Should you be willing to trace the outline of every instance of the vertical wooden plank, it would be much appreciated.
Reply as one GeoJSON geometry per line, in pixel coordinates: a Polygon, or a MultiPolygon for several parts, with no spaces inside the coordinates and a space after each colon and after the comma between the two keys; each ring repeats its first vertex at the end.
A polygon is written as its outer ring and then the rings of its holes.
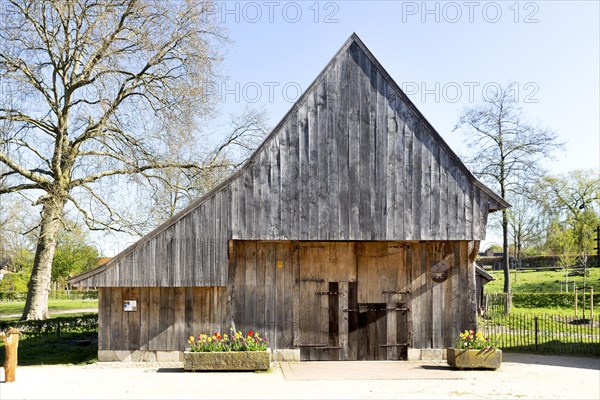
{"type": "MultiPolygon", "coordinates": [[[[381,344],[393,345],[397,344],[398,336],[397,332],[398,322],[398,311],[393,310],[391,309],[399,307],[397,302],[389,302],[385,304],[387,309],[386,316],[386,341],[381,344]]],[[[394,346],[395,347],[387,347],[386,356],[387,360],[398,360],[398,348],[394,346]]]]}
{"type": "Polygon", "coordinates": [[[468,326],[469,321],[468,314],[468,310],[465,303],[468,299],[468,289],[469,285],[468,276],[468,269],[467,265],[468,261],[468,241],[460,241],[459,258],[460,280],[459,284],[460,290],[460,299],[459,306],[460,312],[461,330],[465,329],[469,329],[468,326]]]}
{"type": "Polygon", "coordinates": [[[349,203],[346,208],[349,210],[349,232],[348,239],[353,240],[361,239],[361,230],[359,216],[359,210],[361,202],[360,191],[355,189],[360,187],[361,169],[360,136],[360,94],[359,66],[357,61],[358,55],[358,46],[352,45],[349,49],[348,67],[349,75],[348,133],[348,146],[349,150],[348,163],[349,203]]]}
{"type": "MultiPolygon", "coordinates": [[[[122,293],[122,289],[117,287],[118,288],[110,288],[111,292],[110,296],[111,302],[110,325],[112,327],[118,327],[122,326],[123,302],[122,293]]],[[[111,329],[110,348],[112,350],[125,350],[124,344],[123,329],[111,329]]]]}
{"type": "MultiPolygon", "coordinates": [[[[310,322],[309,317],[310,313],[309,309],[308,296],[309,287],[307,280],[310,276],[310,268],[308,248],[300,245],[298,250],[300,254],[299,265],[299,315],[299,332],[298,345],[310,344],[310,322]]],[[[301,360],[310,360],[310,350],[306,347],[300,347],[301,356],[301,360]]]]}
{"type": "Polygon", "coordinates": [[[314,232],[320,238],[325,239],[329,239],[329,206],[328,197],[330,173],[329,168],[328,140],[327,121],[328,116],[327,107],[328,100],[326,87],[327,85],[327,76],[318,84],[316,90],[315,112],[316,120],[316,131],[314,135],[311,135],[316,153],[316,164],[314,164],[316,176],[315,187],[317,191],[316,196],[317,224],[314,228],[314,232]]]}
{"type": "Polygon", "coordinates": [[[439,217],[440,235],[440,240],[450,240],[449,233],[449,215],[451,209],[450,204],[448,183],[449,185],[448,173],[447,169],[449,164],[447,152],[440,147],[440,166],[439,164],[440,177],[439,194],[440,192],[439,205],[439,209],[437,212],[439,217]]]}
{"type": "Polygon", "coordinates": [[[245,273],[246,277],[245,282],[246,289],[244,302],[245,312],[245,330],[254,329],[256,322],[256,308],[257,304],[256,295],[256,255],[257,241],[246,242],[245,273]]]}
{"type": "MultiPolygon", "coordinates": [[[[428,273],[428,278],[431,282],[432,310],[432,347],[437,349],[444,347],[443,340],[444,335],[443,328],[443,318],[445,305],[443,291],[444,282],[438,283],[431,281],[431,272],[428,273]]],[[[442,243],[438,242],[434,242],[429,245],[432,253],[432,258],[430,267],[434,264],[443,260],[443,253],[441,250],[442,243]]]]}
{"type": "Polygon", "coordinates": [[[186,307],[185,288],[181,287],[174,287],[174,336],[172,345],[171,349],[184,350],[185,344],[187,342],[185,334],[185,313],[186,307]]]}
{"type": "Polygon", "coordinates": [[[184,318],[185,322],[184,333],[184,342],[187,343],[187,338],[190,336],[197,336],[200,332],[194,331],[194,288],[188,285],[185,289],[185,301],[184,318]]]}
{"type": "Polygon", "coordinates": [[[319,143],[318,118],[316,92],[312,92],[308,97],[308,143],[304,144],[308,146],[308,172],[309,174],[308,185],[302,189],[307,191],[308,211],[308,238],[313,238],[319,233],[319,211],[318,196],[319,168],[318,151],[319,143]]]}
{"type": "Polygon", "coordinates": [[[309,141],[308,101],[308,100],[305,100],[299,107],[297,112],[298,118],[299,146],[299,187],[298,191],[299,195],[299,234],[298,239],[309,239],[309,212],[310,208],[309,197],[310,173],[309,164],[310,160],[309,141]]]}
{"type": "Polygon", "coordinates": [[[167,339],[168,335],[167,331],[169,327],[169,294],[170,288],[166,287],[159,288],[160,292],[159,301],[160,301],[159,328],[157,337],[156,346],[153,350],[164,350],[168,349],[168,343],[167,339]]]}
{"type": "Polygon", "coordinates": [[[327,76],[327,84],[326,88],[327,92],[326,115],[326,130],[327,134],[326,151],[327,167],[328,171],[327,176],[327,188],[328,218],[329,224],[326,238],[330,240],[340,240],[340,205],[338,200],[339,196],[340,184],[338,149],[336,136],[338,135],[337,129],[337,120],[339,117],[339,85],[340,83],[339,76],[341,65],[339,58],[330,71],[327,76]]]}
{"type": "Polygon", "coordinates": [[[129,316],[129,322],[128,320],[129,330],[128,334],[129,338],[129,350],[139,350],[141,342],[141,306],[142,308],[140,292],[141,288],[134,288],[136,287],[130,289],[130,299],[137,301],[137,311],[132,312],[128,312],[129,316]]]}
{"type": "Polygon", "coordinates": [[[293,325],[293,339],[292,348],[297,348],[300,338],[300,321],[301,317],[300,300],[300,289],[301,285],[300,280],[300,273],[301,251],[298,242],[291,242],[291,247],[292,255],[291,253],[292,273],[292,303],[293,325]]]}
{"type": "Polygon", "coordinates": [[[440,168],[440,147],[430,135],[429,140],[431,156],[430,157],[431,164],[430,166],[431,172],[430,195],[431,199],[430,208],[430,223],[429,238],[437,240],[442,240],[440,221],[440,203],[443,189],[445,188],[441,185],[440,168]]]}
{"type": "Polygon", "coordinates": [[[300,217],[299,192],[301,191],[299,186],[300,174],[300,160],[299,137],[300,135],[298,123],[298,112],[291,114],[289,121],[290,126],[289,133],[289,158],[287,166],[282,165],[286,172],[288,183],[289,198],[287,204],[282,204],[283,209],[289,210],[289,223],[290,229],[287,237],[291,239],[298,239],[300,236],[300,217]]]}
{"type": "Polygon", "coordinates": [[[430,154],[426,147],[426,142],[429,136],[420,122],[417,122],[415,129],[415,160],[414,165],[415,167],[413,175],[414,179],[413,184],[413,217],[414,233],[420,241],[427,239],[429,235],[430,203],[430,187],[431,183],[430,162],[430,154]]]}
{"type": "Polygon", "coordinates": [[[422,312],[424,300],[424,291],[426,290],[421,267],[421,248],[419,243],[411,243],[411,272],[413,279],[413,286],[411,296],[411,304],[410,308],[412,320],[412,347],[417,348],[425,348],[422,337],[422,331],[424,327],[422,316],[422,312]]]}
{"type": "Polygon", "coordinates": [[[243,324],[245,310],[244,305],[244,298],[245,288],[244,284],[245,276],[245,261],[246,251],[245,247],[246,241],[241,241],[237,240],[233,242],[234,250],[234,266],[232,270],[233,275],[229,277],[230,283],[233,287],[232,309],[230,310],[232,319],[236,330],[240,330],[243,324]]]}
{"type": "Polygon", "coordinates": [[[401,230],[397,225],[401,222],[397,220],[400,197],[398,191],[398,184],[403,181],[398,176],[402,168],[402,164],[397,164],[396,161],[402,155],[397,153],[404,149],[398,149],[402,136],[398,131],[398,120],[394,111],[396,96],[385,80],[383,80],[385,95],[384,101],[385,113],[385,135],[384,140],[387,140],[386,151],[386,181],[385,202],[387,210],[387,222],[385,231],[386,235],[385,239],[403,239],[401,230]]]}
{"type": "Polygon", "coordinates": [[[160,298],[161,288],[153,287],[149,289],[149,309],[148,334],[149,342],[148,346],[148,350],[152,351],[155,350],[160,350],[160,345],[159,347],[160,339],[160,331],[161,307],[161,303],[160,298]]]}
{"type": "Polygon", "coordinates": [[[338,345],[340,349],[338,353],[339,356],[339,360],[346,361],[350,359],[349,336],[349,312],[347,311],[349,307],[349,294],[348,290],[349,286],[348,282],[340,281],[338,285],[338,292],[340,293],[338,297],[338,315],[339,319],[338,328],[338,345]]]}
{"type": "Polygon", "coordinates": [[[254,192],[254,183],[253,174],[254,168],[249,167],[244,174],[244,184],[243,189],[245,201],[244,210],[244,214],[240,216],[244,221],[244,237],[251,239],[255,238],[254,232],[256,227],[256,224],[254,216],[255,210],[255,202],[257,202],[254,192]]]}
{"type": "MultiPolygon", "coordinates": [[[[307,294],[310,325],[310,344],[321,344],[320,325],[320,305],[319,298],[315,293],[321,291],[322,283],[316,281],[321,278],[319,264],[322,252],[322,248],[314,247],[309,247],[310,273],[311,280],[307,285],[308,290],[307,294]]],[[[320,360],[322,351],[318,350],[314,347],[310,347],[310,360],[320,360]]]]}
{"type": "Polygon", "coordinates": [[[349,54],[344,54],[340,61],[340,65],[339,92],[337,116],[335,123],[336,128],[334,137],[337,144],[338,174],[339,179],[338,184],[338,205],[337,203],[339,225],[338,230],[340,240],[344,240],[349,238],[350,225],[350,218],[349,207],[350,203],[349,182],[350,178],[349,171],[349,121],[350,117],[349,108],[350,101],[349,96],[350,87],[349,62],[349,54]]]}
{"type": "Polygon", "coordinates": [[[388,143],[387,122],[387,86],[383,77],[374,66],[372,69],[372,85],[376,89],[372,95],[374,100],[374,113],[376,118],[375,122],[374,133],[375,146],[374,153],[374,184],[375,194],[374,198],[373,229],[374,229],[372,238],[376,240],[385,240],[386,238],[388,220],[387,191],[391,189],[391,185],[387,180],[387,157],[388,151],[387,147],[388,143]]]}
{"type": "Polygon", "coordinates": [[[428,242],[420,242],[421,260],[421,264],[423,292],[423,306],[420,317],[423,322],[424,328],[422,331],[422,338],[425,344],[426,348],[432,348],[432,333],[433,329],[432,306],[432,297],[431,293],[432,285],[430,269],[431,267],[431,255],[428,250],[428,242]]]}
{"type": "Polygon", "coordinates": [[[107,350],[111,349],[111,315],[112,311],[111,288],[104,288],[102,287],[98,289],[99,301],[99,306],[98,323],[99,327],[98,344],[98,350],[107,350]]]}
{"type": "Polygon", "coordinates": [[[193,306],[192,329],[193,333],[190,333],[190,335],[198,336],[202,333],[206,333],[203,331],[202,308],[202,295],[204,288],[202,287],[193,287],[192,290],[192,302],[193,306]]]}
{"type": "Polygon", "coordinates": [[[276,346],[277,342],[276,331],[277,318],[276,317],[276,299],[277,283],[276,279],[277,259],[276,246],[274,242],[264,242],[264,263],[266,264],[265,273],[265,301],[261,312],[265,315],[266,334],[273,347],[276,346]]]}
{"type": "Polygon", "coordinates": [[[122,342],[123,350],[130,350],[130,341],[129,332],[130,328],[129,321],[130,312],[125,312],[123,304],[125,300],[131,300],[130,291],[130,287],[126,287],[121,289],[122,299],[123,301],[121,305],[121,318],[122,342]]]}
{"type": "Polygon", "coordinates": [[[420,190],[413,195],[414,191],[416,190],[414,182],[420,178],[419,172],[415,171],[415,165],[421,165],[415,157],[415,148],[419,148],[419,144],[414,134],[414,118],[410,112],[406,111],[406,107],[402,101],[397,101],[398,115],[405,121],[403,125],[404,149],[404,164],[403,195],[404,213],[403,217],[404,225],[404,239],[409,240],[413,240],[418,239],[418,234],[419,230],[416,230],[415,215],[419,216],[415,209],[417,206],[414,201],[421,201],[415,198],[419,196],[420,190]]]}
{"type": "Polygon", "coordinates": [[[348,360],[358,360],[359,335],[359,313],[351,310],[358,310],[358,303],[357,299],[358,293],[357,282],[348,282],[348,308],[350,311],[348,313],[348,345],[349,349],[348,354],[348,360]]]}
{"type": "Polygon", "coordinates": [[[360,239],[367,240],[371,240],[374,226],[372,217],[373,207],[373,202],[372,193],[374,193],[374,169],[373,165],[374,161],[374,141],[372,115],[371,85],[370,80],[371,64],[367,57],[361,52],[359,56],[359,83],[360,87],[359,96],[359,133],[360,175],[360,186],[358,186],[360,194],[359,219],[360,225],[360,239]]]}
{"type": "Polygon", "coordinates": [[[279,176],[281,189],[278,205],[279,214],[278,221],[279,232],[277,234],[276,238],[282,238],[289,239],[291,236],[291,213],[292,189],[296,188],[297,181],[289,175],[295,170],[290,164],[290,150],[290,120],[293,116],[289,116],[280,134],[280,140],[279,157],[277,160],[277,172],[279,176]]]}
{"type": "Polygon", "coordinates": [[[266,252],[266,247],[269,246],[269,242],[256,242],[255,264],[256,272],[256,285],[255,289],[256,297],[256,318],[255,325],[251,328],[263,334],[266,333],[267,320],[266,319],[266,306],[265,302],[267,294],[266,277],[266,270],[272,269],[273,267],[272,261],[265,258],[266,252]]]}
{"type": "Polygon", "coordinates": [[[283,328],[283,343],[280,343],[280,348],[293,348],[294,324],[295,315],[293,310],[294,294],[294,273],[293,268],[294,266],[292,250],[290,242],[286,242],[281,244],[283,248],[283,262],[281,267],[284,275],[284,294],[283,311],[285,318],[285,324],[283,328]]]}

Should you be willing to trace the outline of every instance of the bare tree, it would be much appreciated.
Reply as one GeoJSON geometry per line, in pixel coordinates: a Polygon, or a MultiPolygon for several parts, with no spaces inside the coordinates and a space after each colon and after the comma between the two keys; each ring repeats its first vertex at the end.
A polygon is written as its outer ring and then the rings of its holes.
{"type": "Polygon", "coordinates": [[[508,211],[509,234],[513,244],[513,255],[517,265],[521,265],[524,248],[538,245],[543,236],[544,228],[543,220],[540,215],[540,210],[536,202],[524,196],[518,195],[511,198],[512,206],[508,211]]]}
{"type": "MultiPolygon", "coordinates": [[[[228,133],[213,146],[208,148],[203,154],[202,163],[205,167],[201,169],[188,170],[175,168],[167,168],[155,172],[155,179],[151,180],[141,177],[139,196],[140,205],[145,203],[144,213],[150,217],[146,220],[151,227],[173,216],[195,199],[205,194],[215,187],[239,168],[262,141],[268,131],[266,123],[267,116],[264,110],[257,110],[246,107],[239,115],[232,115],[227,127],[228,133]]],[[[190,154],[190,139],[185,135],[181,135],[179,140],[174,140],[169,144],[168,149],[171,159],[188,160],[196,154],[190,154]]]]}
{"type": "Polygon", "coordinates": [[[4,87],[14,88],[13,92],[5,91],[0,103],[0,164],[7,167],[0,177],[5,179],[0,194],[20,192],[31,196],[34,206],[41,206],[39,236],[23,319],[47,319],[47,303],[52,261],[65,210],[78,213],[91,229],[121,229],[125,219],[105,195],[125,183],[129,176],[144,176],[152,180],[157,170],[175,168],[202,170],[201,162],[172,160],[167,147],[178,130],[193,130],[198,119],[210,108],[205,89],[213,74],[213,67],[218,60],[223,37],[219,24],[211,18],[214,7],[209,1],[117,0],[80,0],[66,1],[4,0],[4,12],[10,14],[0,27],[0,78],[4,87]]]}
{"type": "MultiPolygon", "coordinates": [[[[474,174],[499,191],[502,198],[509,200],[511,195],[521,193],[531,180],[541,176],[541,162],[544,158],[551,157],[551,152],[563,146],[557,139],[557,135],[552,131],[538,127],[524,120],[523,114],[514,96],[513,83],[486,96],[481,104],[465,111],[460,117],[455,129],[462,129],[466,135],[470,154],[467,162],[472,166],[474,174]]],[[[509,258],[509,211],[503,209],[501,223],[503,234],[503,247],[504,293],[510,293],[509,258]]]]}

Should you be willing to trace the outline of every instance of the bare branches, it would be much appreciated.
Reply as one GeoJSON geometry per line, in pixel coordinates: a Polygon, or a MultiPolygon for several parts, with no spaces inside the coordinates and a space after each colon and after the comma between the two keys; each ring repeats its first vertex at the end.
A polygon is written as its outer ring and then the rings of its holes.
{"type": "Polygon", "coordinates": [[[525,187],[543,174],[541,163],[545,159],[551,158],[554,151],[562,148],[564,144],[558,141],[556,133],[547,129],[540,128],[524,120],[521,110],[512,95],[511,84],[485,99],[481,105],[465,111],[460,118],[454,130],[460,129],[467,135],[468,147],[472,152],[467,162],[472,166],[474,174],[495,187],[501,192],[502,197],[506,197],[512,193],[523,193],[525,187]]]}

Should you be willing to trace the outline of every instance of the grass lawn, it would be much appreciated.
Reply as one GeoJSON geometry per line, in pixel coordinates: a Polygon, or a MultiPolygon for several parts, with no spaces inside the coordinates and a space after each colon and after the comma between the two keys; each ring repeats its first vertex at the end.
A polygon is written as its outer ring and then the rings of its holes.
{"type": "MultiPolygon", "coordinates": [[[[527,270],[525,271],[511,271],[510,275],[511,291],[515,293],[539,292],[556,293],[561,291],[560,281],[565,281],[565,272],[548,270],[540,271],[527,270]]],[[[497,279],[488,283],[485,287],[486,293],[499,293],[503,291],[504,279],[503,271],[487,271],[497,279]]],[[[591,273],[586,278],[586,285],[594,287],[594,292],[600,294],[600,268],[591,268],[587,270],[591,273]]],[[[568,276],[569,282],[575,281],[578,287],[583,286],[583,276],[568,276]]],[[[572,284],[570,284],[569,293],[572,289],[572,284]]]]}
{"type": "MultiPolygon", "coordinates": [[[[56,300],[50,299],[48,306],[50,313],[57,311],[84,309],[98,308],[98,300],[56,300]]],[[[2,302],[0,305],[0,318],[6,318],[5,316],[13,314],[21,314],[24,308],[25,302],[2,302]]]]}

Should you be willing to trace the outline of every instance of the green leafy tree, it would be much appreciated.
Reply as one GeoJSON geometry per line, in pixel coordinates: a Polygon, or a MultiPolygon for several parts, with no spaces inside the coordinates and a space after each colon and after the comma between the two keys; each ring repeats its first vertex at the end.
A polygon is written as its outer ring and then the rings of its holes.
{"type": "Polygon", "coordinates": [[[57,246],[52,265],[52,281],[57,283],[62,287],[66,286],[66,281],[72,276],[86,271],[95,267],[99,256],[97,248],[87,243],[87,235],[78,227],[74,227],[61,233],[59,237],[57,246]]]}
{"type": "Polygon", "coordinates": [[[0,291],[5,291],[26,292],[29,279],[33,266],[34,254],[30,250],[25,247],[22,247],[13,254],[8,267],[8,271],[0,282],[0,291]]]}

